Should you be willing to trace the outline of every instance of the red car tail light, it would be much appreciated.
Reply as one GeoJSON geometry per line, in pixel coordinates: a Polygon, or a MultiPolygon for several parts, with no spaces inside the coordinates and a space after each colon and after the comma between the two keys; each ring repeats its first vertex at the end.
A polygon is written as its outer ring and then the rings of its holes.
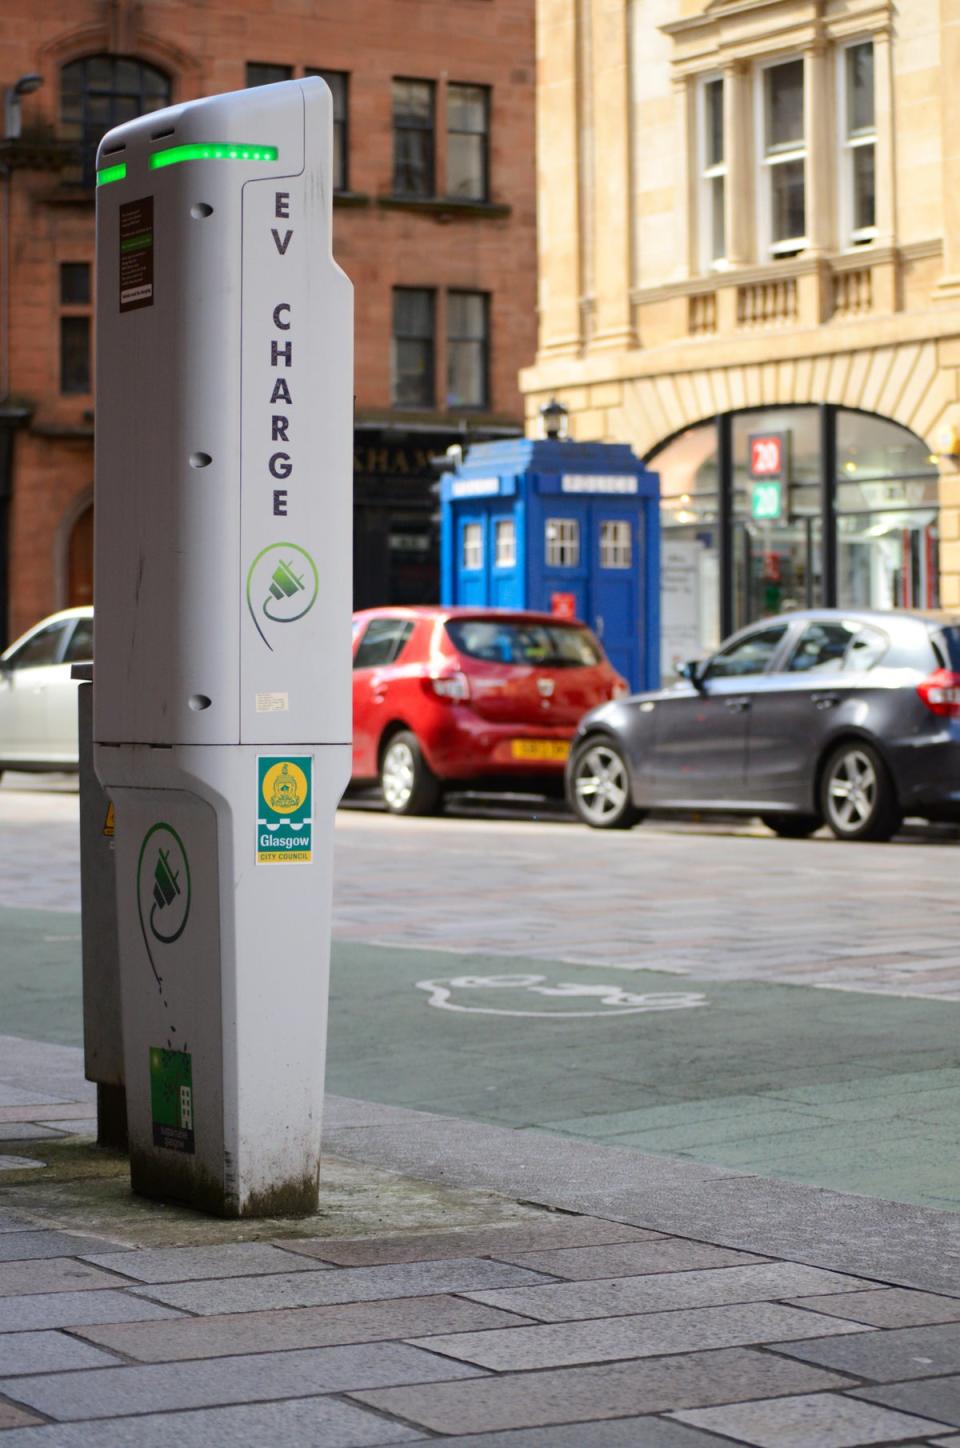
{"type": "Polygon", "coordinates": [[[934,714],[943,717],[960,718],[960,673],[941,668],[917,685],[917,692],[925,706],[934,714]]]}
{"type": "Polygon", "coordinates": [[[611,688],[610,697],[614,700],[623,698],[629,695],[630,691],[630,687],[627,681],[621,677],[617,677],[611,688]]]}
{"type": "Polygon", "coordinates": [[[469,682],[465,674],[458,671],[430,677],[425,681],[427,687],[438,697],[453,701],[461,702],[470,699],[470,691],[469,682]]]}

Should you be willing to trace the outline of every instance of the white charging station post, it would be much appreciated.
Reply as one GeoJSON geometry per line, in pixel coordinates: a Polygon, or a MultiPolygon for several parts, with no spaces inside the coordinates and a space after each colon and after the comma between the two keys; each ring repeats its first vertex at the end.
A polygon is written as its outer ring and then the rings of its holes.
{"type": "Polygon", "coordinates": [[[199,100],[141,117],[108,133],[97,156],[96,643],[94,740],[96,770],[115,804],[119,950],[132,1184],[137,1191],[232,1216],[309,1212],[317,1205],[327,1006],[333,814],[349,775],[352,468],[352,286],[331,258],[333,101],[323,80],[311,78],[199,100]]]}

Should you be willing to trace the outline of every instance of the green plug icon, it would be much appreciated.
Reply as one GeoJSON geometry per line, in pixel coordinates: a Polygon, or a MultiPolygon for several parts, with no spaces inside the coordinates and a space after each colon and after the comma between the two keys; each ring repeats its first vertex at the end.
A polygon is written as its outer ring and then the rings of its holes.
{"type": "Polygon", "coordinates": [[[162,909],[168,905],[180,894],[179,873],[172,870],[169,864],[169,851],[159,849],[155,875],[153,894],[156,908],[162,909]]]}
{"type": "Polygon", "coordinates": [[[274,572],[270,587],[270,593],[275,600],[280,601],[293,596],[304,588],[304,579],[293,572],[291,564],[281,561],[274,572]]]}

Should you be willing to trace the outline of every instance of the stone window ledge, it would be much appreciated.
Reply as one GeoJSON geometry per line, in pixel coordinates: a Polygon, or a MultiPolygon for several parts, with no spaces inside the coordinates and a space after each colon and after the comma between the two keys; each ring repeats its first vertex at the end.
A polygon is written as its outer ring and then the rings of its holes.
{"type": "Polygon", "coordinates": [[[377,197],[377,204],[384,209],[417,212],[435,216],[439,219],[451,219],[463,217],[505,218],[511,215],[512,209],[508,204],[459,200],[455,198],[433,197],[420,198],[383,194],[377,197]]]}

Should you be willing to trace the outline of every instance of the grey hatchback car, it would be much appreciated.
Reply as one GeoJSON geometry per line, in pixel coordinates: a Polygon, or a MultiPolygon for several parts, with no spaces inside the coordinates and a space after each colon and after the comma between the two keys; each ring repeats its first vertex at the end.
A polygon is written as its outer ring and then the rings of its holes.
{"type": "Polygon", "coordinates": [[[573,741],[566,776],[568,800],[581,821],[600,829],[631,828],[650,808],[731,811],[758,815],[777,834],[801,839],[825,823],[843,840],[889,840],[907,815],[960,822],[960,614],[823,610],[785,614],[742,629],[706,660],[681,666],[681,680],[671,687],[610,702],[586,714],[573,741]]]}

